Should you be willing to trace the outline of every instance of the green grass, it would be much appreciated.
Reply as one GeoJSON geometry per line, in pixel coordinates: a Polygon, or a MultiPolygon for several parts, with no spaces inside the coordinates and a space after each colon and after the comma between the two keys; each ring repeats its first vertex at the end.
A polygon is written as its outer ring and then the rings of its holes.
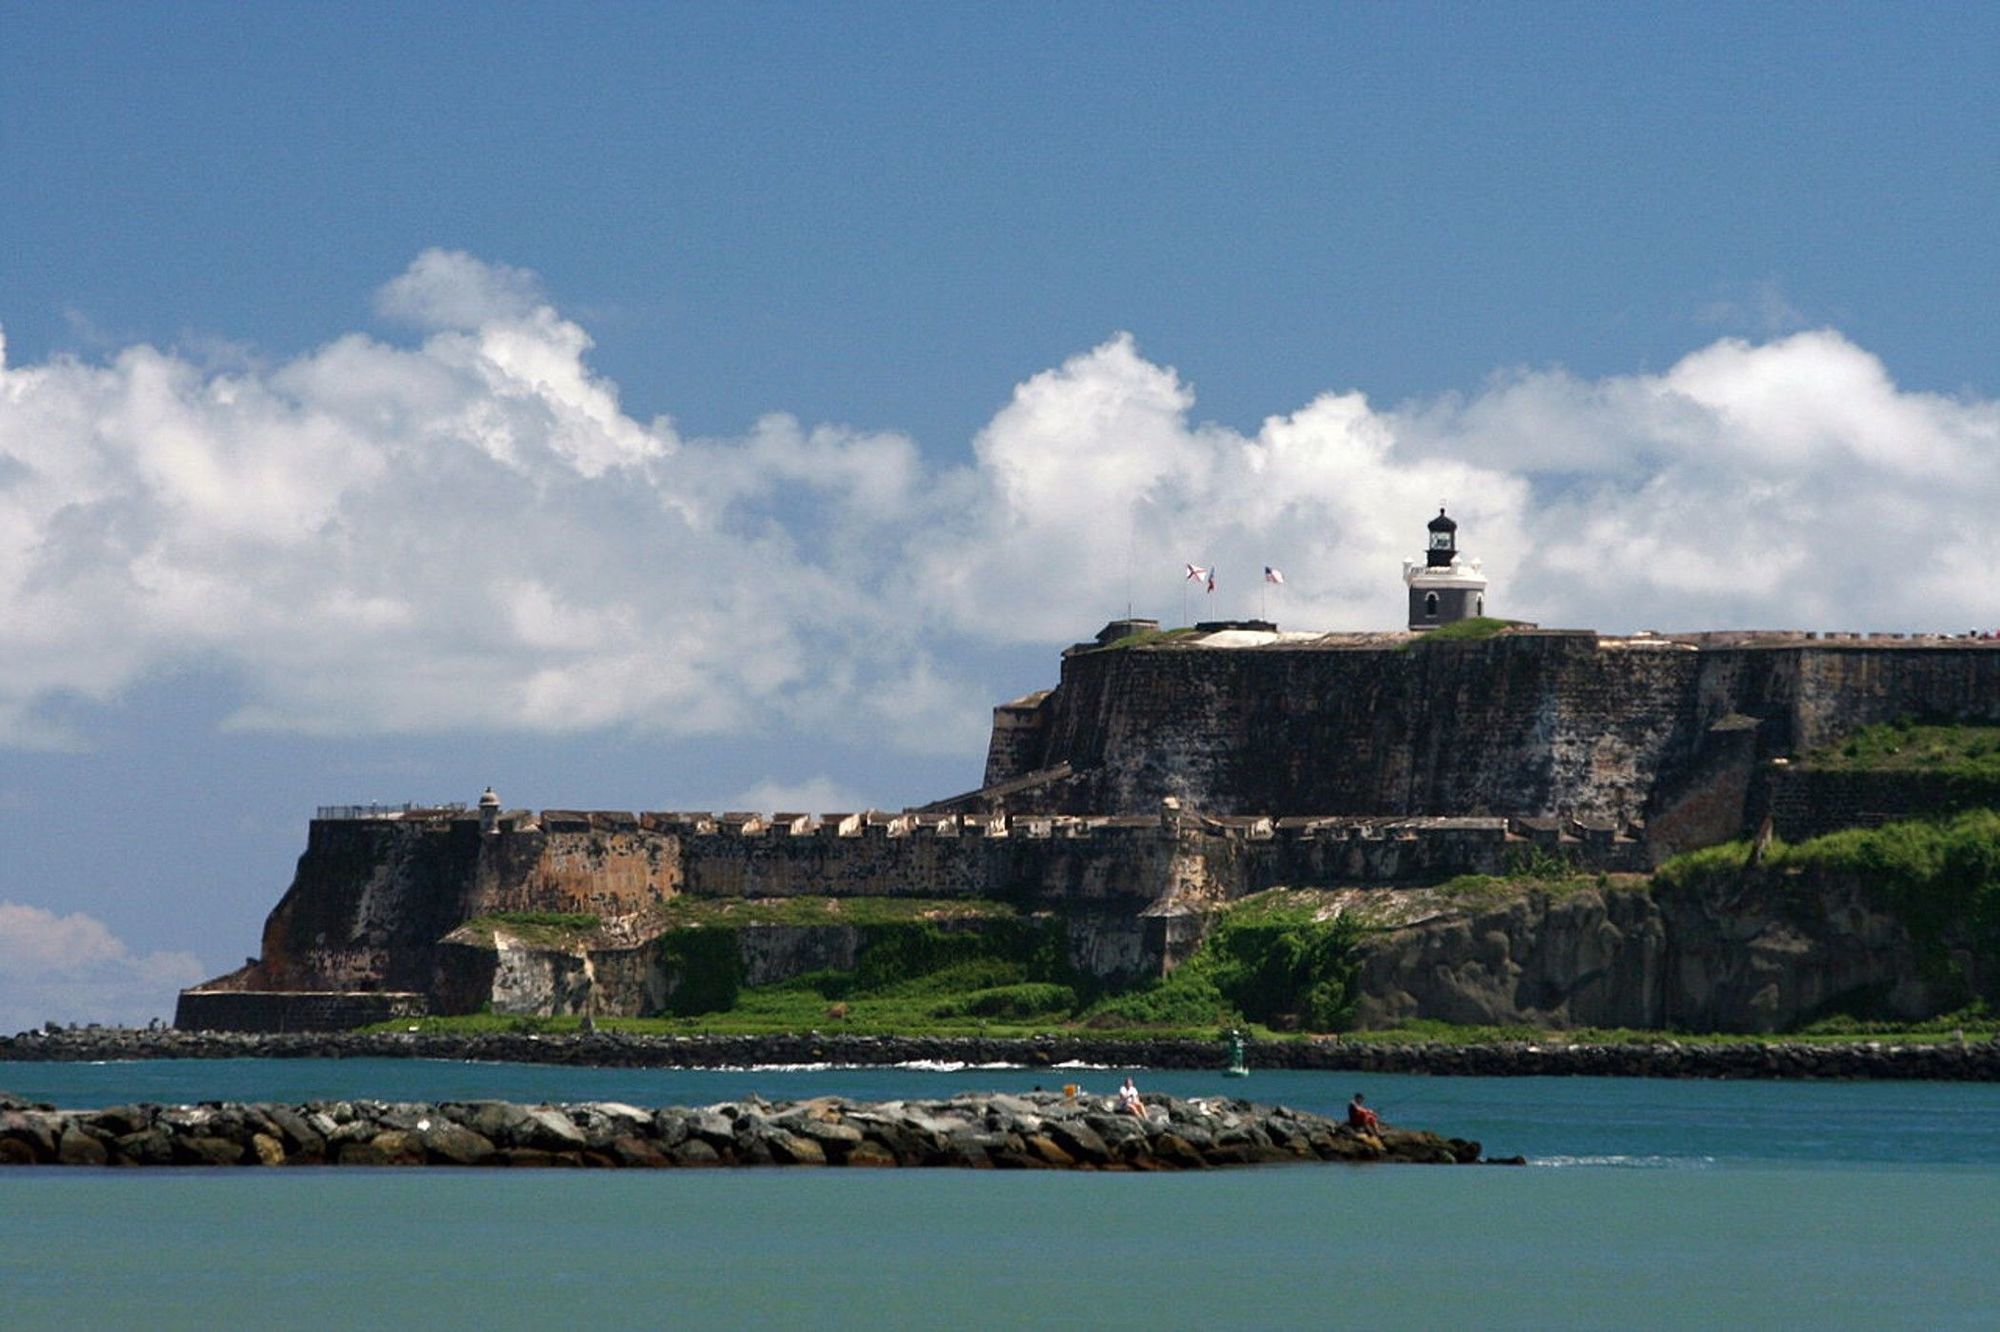
{"type": "Polygon", "coordinates": [[[1444,624],[1424,632],[1403,645],[1403,650],[1441,642],[1475,641],[1490,639],[1523,622],[1491,617],[1473,617],[1444,624]]]}
{"type": "Polygon", "coordinates": [[[678,895],[659,909],[658,915],[668,927],[787,925],[802,926],[849,925],[863,927],[923,921],[1017,918],[1020,913],[1007,903],[980,899],[946,899],[873,896],[863,897],[806,896],[759,898],[698,898],[678,895]]]}
{"type": "Polygon", "coordinates": [[[1828,771],[1899,772],[1931,773],[1979,782],[2000,788],[2000,726],[1976,725],[1920,725],[1903,721],[1864,727],[1837,744],[1805,756],[1802,762],[1811,769],[1828,771]]]}
{"type": "Polygon", "coordinates": [[[538,912],[494,912],[468,920],[459,928],[477,935],[490,944],[498,931],[503,930],[509,937],[536,947],[568,948],[586,941],[600,929],[602,922],[598,915],[586,913],[538,912]]]}
{"type": "Polygon", "coordinates": [[[1090,650],[1097,651],[1121,650],[1172,642],[1197,635],[1199,631],[1190,625],[1163,630],[1143,630],[1128,634],[1090,650]]]}

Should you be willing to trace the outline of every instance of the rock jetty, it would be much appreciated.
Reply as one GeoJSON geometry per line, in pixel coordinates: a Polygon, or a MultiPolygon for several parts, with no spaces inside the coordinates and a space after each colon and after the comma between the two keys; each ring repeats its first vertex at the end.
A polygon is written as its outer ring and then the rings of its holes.
{"type": "Polygon", "coordinates": [[[124,1105],[94,1110],[61,1110],[0,1094],[0,1164],[129,1165],[595,1166],[600,1167],[844,1166],[1158,1171],[1304,1161],[1470,1164],[1481,1162],[1481,1144],[1393,1126],[1363,1133],[1320,1115],[1233,1099],[1180,1099],[1147,1094],[1145,1118],[1118,1112],[1114,1098],[1041,1092],[964,1094],[950,1099],[864,1103],[829,1097],[777,1104],[756,1098],[707,1106],[650,1109],[609,1102],[530,1106],[503,1102],[388,1103],[364,1100],[278,1104],[124,1105]]]}
{"type": "MultiPolygon", "coordinates": [[[[737,1067],[823,1063],[866,1066],[924,1063],[1219,1069],[1224,1056],[1219,1041],[1059,1034],[1026,1038],[875,1036],[829,1032],[753,1035],[638,1035],[613,1031],[565,1034],[517,1032],[456,1033],[358,1032],[256,1034],[156,1029],[85,1028],[27,1032],[0,1039],[0,1063],[219,1058],[406,1058],[623,1067],[737,1067]]],[[[1597,1044],[1559,1040],[1464,1043],[1319,1039],[1250,1042],[1247,1059],[1251,1067],[1472,1076],[1620,1076],[1682,1078],[2000,1081],[2000,1038],[1930,1041],[1754,1041],[1661,1036],[1660,1040],[1597,1044]]]]}

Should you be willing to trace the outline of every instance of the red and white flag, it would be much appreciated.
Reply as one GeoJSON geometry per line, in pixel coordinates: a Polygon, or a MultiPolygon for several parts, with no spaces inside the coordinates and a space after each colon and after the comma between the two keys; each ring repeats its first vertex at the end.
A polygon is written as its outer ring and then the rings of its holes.
{"type": "Polygon", "coordinates": [[[1191,581],[1200,582],[1204,580],[1209,580],[1212,589],[1212,574],[1210,569],[1190,563],[1185,566],[1187,571],[1185,581],[1191,581]]]}
{"type": "Polygon", "coordinates": [[[1271,584],[1283,586],[1285,582],[1284,574],[1273,566],[1265,565],[1264,570],[1264,581],[1271,584]]]}

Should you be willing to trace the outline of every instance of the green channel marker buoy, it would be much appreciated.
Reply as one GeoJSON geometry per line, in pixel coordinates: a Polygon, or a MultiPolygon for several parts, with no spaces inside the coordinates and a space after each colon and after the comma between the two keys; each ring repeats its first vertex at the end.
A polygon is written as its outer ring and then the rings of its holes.
{"type": "Polygon", "coordinates": [[[1246,1061],[1245,1041],[1241,1032],[1233,1028],[1226,1034],[1229,1061],[1223,1072],[1223,1076],[1234,1078],[1246,1077],[1250,1074],[1246,1061]]]}

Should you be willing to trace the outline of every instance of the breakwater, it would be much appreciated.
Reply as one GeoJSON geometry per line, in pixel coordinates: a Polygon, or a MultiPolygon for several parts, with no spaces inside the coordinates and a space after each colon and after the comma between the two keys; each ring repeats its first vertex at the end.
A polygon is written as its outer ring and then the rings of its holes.
{"type": "Polygon", "coordinates": [[[1044,1092],[1021,1095],[978,1093],[937,1100],[858,1103],[832,1097],[777,1104],[757,1098],[708,1106],[647,1109],[613,1102],[528,1106],[496,1101],[417,1103],[362,1101],[119,1106],[96,1110],[60,1110],[0,1094],[0,1164],[127,1165],[597,1166],[602,1167],[828,1166],[1128,1170],[1170,1170],[1303,1161],[1466,1165],[1480,1161],[1481,1144],[1398,1127],[1361,1132],[1323,1116],[1239,1100],[1144,1097],[1145,1115],[1120,1112],[1115,1098],[1044,1092]]]}
{"type": "MultiPolygon", "coordinates": [[[[1053,1035],[1027,1038],[874,1036],[827,1033],[657,1036],[622,1033],[325,1033],[255,1034],[148,1029],[93,1029],[27,1032],[0,1039],[0,1063],[153,1059],[324,1058],[411,1058],[612,1067],[711,1068],[819,1064],[874,1066],[909,1064],[1218,1068],[1223,1058],[1220,1043],[1200,1040],[1053,1035]]],[[[1843,1043],[1662,1039],[1654,1042],[1598,1044],[1565,1042],[1397,1043],[1324,1039],[1250,1042],[1248,1060],[1253,1067],[1463,1076],[1585,1076],[1699,1078],[2000,1081],[2000,1039],[1914,1043],[1870,1039],[1843,1043]]]]}

